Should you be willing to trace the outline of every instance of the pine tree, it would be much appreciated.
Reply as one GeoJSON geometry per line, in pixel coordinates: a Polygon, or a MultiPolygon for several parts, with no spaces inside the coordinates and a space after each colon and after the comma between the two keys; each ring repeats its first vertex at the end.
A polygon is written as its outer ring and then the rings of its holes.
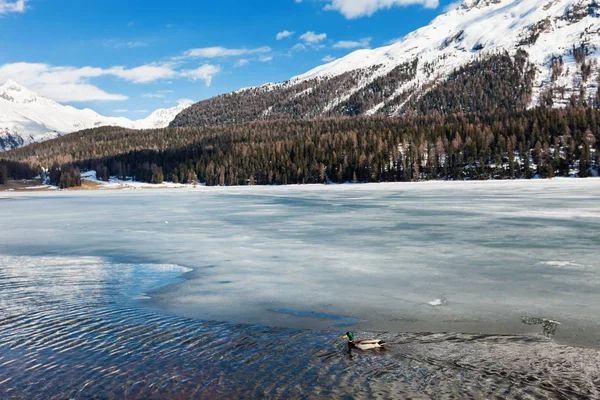
{"type": "Polygon", "coordinates": [[[587,144],[583,144],[582,152],[580,156],[579,167],[579,177],[580,177],[584,178],[588,176],[588,170],[590,165],[591,157],[590,150],[587,144]]]}
{"type": "Polygon", "coordinates": [[[8,181],[8,172],[6,164],[0,164],[0,185],[5,185],[8,181]]]}

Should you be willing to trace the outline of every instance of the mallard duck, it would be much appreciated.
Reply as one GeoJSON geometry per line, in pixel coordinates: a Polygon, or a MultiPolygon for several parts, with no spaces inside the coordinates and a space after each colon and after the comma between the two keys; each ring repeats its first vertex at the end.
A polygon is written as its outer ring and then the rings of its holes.
{"type": "Polygon", "coordinates": [[[347,332],[343,339],[348,339],[348,343],[349,349],[356,348],[362,350],[366,350],[383,348],[387,344],[383,340],[373,339],[369,339],[359,340],[355,341],[353,332],[347,332]]]}

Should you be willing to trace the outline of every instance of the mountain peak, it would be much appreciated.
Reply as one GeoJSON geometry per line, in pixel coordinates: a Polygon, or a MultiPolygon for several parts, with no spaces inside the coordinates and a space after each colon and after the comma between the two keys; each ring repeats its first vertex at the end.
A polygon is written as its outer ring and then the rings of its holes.
{"type": "Polygon", "coordinates": [[[20,104],[31,103],[37,101],[38,97],[36,93],[31,91],[13,80],[9,79],[4,85],[0,86],[0,98],[15,103],[22,103],[20,104]]]}
{"type": "Polygon", "coordinates": [[[489,111],[502,107],[509,109],[525,109],[542,105],[562,108],[573,105],[598,104],[600,73],[598,66],[600,58],[600,14],[597,0],[464,0],[461,4],[438,16],[429,23],[387,46],[371,49],[361,49],[281,83],[246,89],[202,101],[179,114],[170,126],[190,126],[235,123],[259,119],[313,118],[324,116],[388,115],[397,116],[437,111],[443,113],[489,111]]]}
{"type": "Polygon", "coordinates": [[[482,8],[491,4],[497,4],[501,2],[503,0],[466,0],[462,3],[461,7],[465,9],[480,8],[482,8]]]}
{"type": "Polygon", "coordinates": [[[163,128],[169,125],[176,115],[191,105],[191,101],[181,100],[177,106],[166,109],[160,109],[154,112],[147,118],[135,121],[122,117],[106,117],[88,109],[81,110],[71,106],[65,106],[47,98],[41,96],[12,80],[7,80],[0,88],[0,152],[4,151],[34,142],[47,140],[61,134],[65,134],[80,130],[104,126],[118,126],[131,129],[140,129],[163,128]]]}

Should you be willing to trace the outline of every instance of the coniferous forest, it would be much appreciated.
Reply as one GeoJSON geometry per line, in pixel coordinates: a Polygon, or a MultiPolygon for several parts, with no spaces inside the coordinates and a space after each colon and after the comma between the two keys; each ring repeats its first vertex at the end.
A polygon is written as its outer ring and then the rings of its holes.
{"type": "Polygon", "coordinates": [[[8,180],[15,179],[15,180],[20,179],[32,179],[39,175],[42,171],[38,163],[34,163],[34,165],[30,165],[29,163],[12,161],[8,160],[4,160],[0,158],[0,184],[5,184],[8,180]]]}
{"type": "Polygon", "coordinates": [[[53,166],[51,177],[58,186],[67,187],[80,184],[79,170],[96,170],[98,178],[106,180],[111,176],[155,183],[165,180],[182,183],[200,182],[209,185],[286,184],[319,183],[417,181],[438,179],[457,180],[508,179],[563,176],[585,177],[597,173],[599,163],[596,142],[600,140],[600,111],[593,108],[571,108],[563,110],[539,108],[526,111],[508,111],[466,114],[434,114],[405,118],[373,117],[346,117],[310,120],[280,120],[251,122],[237,125],[194,128],[171,128],[137,131],[114,127],[107,127],[78,132],[45,142],[38,143],[3,154],[11,166],[22,162],[33,172],[53,166]]]}

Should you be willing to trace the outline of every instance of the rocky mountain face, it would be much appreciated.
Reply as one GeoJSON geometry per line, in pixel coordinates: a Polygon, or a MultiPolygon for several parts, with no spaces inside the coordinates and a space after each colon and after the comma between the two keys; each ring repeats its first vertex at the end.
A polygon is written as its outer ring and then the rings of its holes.
{"type": "Polygon", "coordinates": [[[266,119],[307,119],[324,116],[388,115],[392,116],[430,113],[473,112],[501,109],[524,109],[538,106],[563,107],[571,105],[598,105],[598,48],[600,44],[600,15],[596,0],[466,0],[463,4],[451,11],[434,19],[430,24],[411,33],[392,45],[376,49],[360,50],[285,82],[244,89],[200,102],[180,113],[171,123],[173,127],[227,124],[266,119]]]}
{"type": "Polygon", "coordinates": [[[160,128],[168,126],[178,113],[182,111],[191,104],[187,103],[167,109],[159,109],[146,118],[134,121],[125,118],[105,117],[89,109],[80,110],[70,106],[65,106],[46,98],[42,97],[13,81],[7,81],[0,89],[0,151],[10,150],[30,143],[43,141],[76,131],[103,126],[117,126],[135,129],[143,129],[160,128]]]}

